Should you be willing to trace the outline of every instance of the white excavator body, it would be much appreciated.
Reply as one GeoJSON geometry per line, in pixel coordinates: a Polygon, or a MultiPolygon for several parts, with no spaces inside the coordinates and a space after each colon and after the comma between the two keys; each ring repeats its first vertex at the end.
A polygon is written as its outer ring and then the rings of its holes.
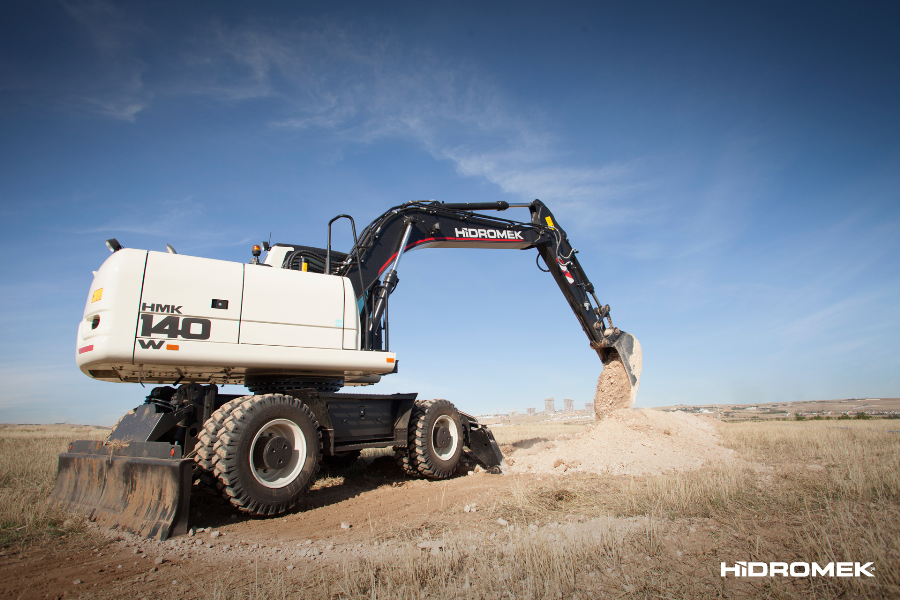
{"type": "Polygon", "coordinates": [[[340,378],[348,385],[373,384],[396,367],[396,353],[360,351],[359,313],[353,287],[346,277],[286,269],[266,264],[245,264],[183,255],[124,248],[110,255],[94,276],[77,336],[77,365],[82,372],[95,379],[118,382],[240,384],[249,376],[303,376],[340,378]]]}

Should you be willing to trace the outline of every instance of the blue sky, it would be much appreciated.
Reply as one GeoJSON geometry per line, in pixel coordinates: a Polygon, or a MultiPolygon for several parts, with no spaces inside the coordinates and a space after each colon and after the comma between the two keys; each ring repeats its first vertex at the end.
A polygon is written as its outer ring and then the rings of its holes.
{"type": "MultiPolygon", "coordinates": [[[[362,227],[389,206],[410,200],[544,202],[555,212],[617,324],[643,342],[644,372],[638,406],[900,395],[900,9],[893,3],[754,2],[748,3],[597,2],[521,3],[306,2],[302,3],[37,1],[5,2],[0,9],[0,238],[4,254],[0,299],[0,422],[85,422],[109,425],[146,394],[138,386],[90,381],[74,365],[75,333],[94,270],[109,256],[102,240],[115,236],[126,246],[162,251],[169,242],[181,253],[244,262],[261,239],[324,246],[328,219],[349,212],[362,227]]],[[[546,396],[589,401],[601,365],[551,279],[534,267],[534,251],[444,250],[414,252],[404,259],[392,305],[392,349],[398,350],[402,371],[369,390],[448,398],[468,412],[485,413],[542,406],[546,396]]],[[[349,248],[350,232],[339,232],[336,247],[349,248]]]]}

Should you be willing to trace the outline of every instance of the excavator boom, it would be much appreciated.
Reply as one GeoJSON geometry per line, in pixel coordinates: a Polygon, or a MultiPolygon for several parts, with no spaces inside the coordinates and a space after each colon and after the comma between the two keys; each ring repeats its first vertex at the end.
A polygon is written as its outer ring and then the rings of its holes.
{"type": "MultiPolygon", "coordinates": [[[[607,371],[607,379],[614,378],[615,382],[601,380],[605,391],[598,390],[595,407],[601,411],[599,404],[618,408],[632,405],[637,395],[642,365],[640,344],[635,337],[615,327],[611,319],[609,306],[599,303],[593,285],[581,265],[565,231],[545,204],[536,200],[528,204],[512,205],[505,202],[465,203],[413,202],[391,208],[365,228],[350,253],[340,255],[339,261],[329,260],[333,255],[329,246],[324,270],[347,277],[352,282],[365,326],[364,349],[381,349],[383,342],[381,335],[389,325],[383,321],[388,298],[396,283],[396,268],[405,252],[425,248],[445,248],[536,249],[558,286],[607,371]],[[505,211],[510,208],[529,208],[531,221],[517,221],[474,211],[505,211]]],[[[282,266],[289,267],[311,255],[301,249],[286,255],[282,266]]]]}

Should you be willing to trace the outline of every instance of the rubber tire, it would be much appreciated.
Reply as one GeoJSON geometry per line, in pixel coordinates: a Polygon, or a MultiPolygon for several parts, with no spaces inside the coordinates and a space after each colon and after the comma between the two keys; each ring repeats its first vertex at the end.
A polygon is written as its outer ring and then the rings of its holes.
{"type": "Polygon", "coordinates": [[[323,465],[327,468],[336,470],[341,469],[348,469],[357,461],[361,454],[361,450],[352,450],[336,455],[323,455],[323,465]]]}
{"type": "Polygon", "coordinates": [[[198,477],[198,485],[205,493],[215,496],[220,495],[224,496],[224,486],[215,476],[214,467],[218,457],[215,452],[215,444],[218,440],[218,432],[233,409],[252,396],[244,396],[227,402],[217,409],[204,424],[203,429],[199,436],[194,459],[200,470],[198,477]]]}
{"type": "Polygon", "coordinates": [[[219,430],[215,450],[217,457],[214,468],[217,477],[224,486],[224,494],[233,506],[246,513],[264,516],[281,514],[295,507],[314,481],[321,464],[321,435],[317,421],[308,407],[294,397],[277,394],[267,394],[247,398],[232,410],[219,430]],[[272,421],[278,419],[287,419],[297,425],[305,439],[307,450],[302,469],[294,480],[279,488],[269,488],[258,482],[253,474],[249,458],[250,449],[255,435],[272,421]]]}
{"type": "Polygon", "coordinates": [[[408,476],[412,478],[421,478],[422,476],[418,470],[414,455],[410,453],[408,447],[394,447],[395,455],[397,464],[404,472],[408,476]]]}
{"type": "Polygon", "coordinates": [[[458,411],[452,403],[446,400],[430,400],[415,402],[410,420],[410,439],[408,449],[410,466],[414,466],[421,475],[431,479],[445,479],[455,474],[462,455],[465,439],[460,417],[458,411]],[[439,457],[433,443],[432,432],[434,424],[442,416],[448,416],[457,428],[457,445],[455,451],[448,459],[444,460],[439,457]]]}
{"type": "Polygon", "coordinates": [[[214,471],[214,464],[217,459],[214,447],[218,439],[218,433],[227,418],[235,407],[239,405],[252,396],[243,397],[234,399],[224,404],[212,414],[208,420],[204,423],[203,430],[198,437],[197,450],[194,459],[200,468],[211,473],[214,471]]]}

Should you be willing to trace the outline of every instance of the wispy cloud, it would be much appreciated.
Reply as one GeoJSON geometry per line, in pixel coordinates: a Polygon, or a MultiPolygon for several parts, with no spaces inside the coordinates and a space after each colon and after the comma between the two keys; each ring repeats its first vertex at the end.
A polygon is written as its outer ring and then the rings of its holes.
{"type": "Polygon", "coordinates": [[[638,209],[622,204],[616,205],[616,200],[630,195],[647,185],[636,178],[637,167],[632,164],[616,163],[595,167],[571,167],[552,163],[562,162],[562,157],[549,156],[537,158],[523,156],[523,152],[517,150],[485,154],[470,150],[454,148],[440,153],[445,157],[455,162],[457,171],[462,175],[472,177],[481,177],[495,184],[505,192],[523,198],[539,197],[560,200],[556,206],[579,209],[586,218],[589,213],[603,214],[604,222],[610,224],[628,220],[637,214],[638,209]]]}
{"type": "MultiPolygon", "coordinates": [[[[66,1],[63,5],[70,17],[88,36],[103,67],[96,83],[79,89],[75,100],[85,109],[110,118],[133,121],[158,98],[202,96],[224,103],[265,101],[283,116],[271,119],[271,127],[325,132],[344,144],[369,144],[386,139],[404,139],[420,146],[437,159],[451,162],[461,176],[484,179],[517,199],[552,198],[563,211],[568,207],[582,211],[600,206],[612,210],[614,200],[640,186],[640,164],[598,164],[577,160],[566,152],[553,134],[549,116],[518,105],[474,65],[450,61],[420,47],[411,47],[386,34],[375,37],[353,32],[327,21],[304,21],[291,23],[247,22],[236,26],[210,22],[179,40],[167,40],[171,50],[148,57],[141,50],[141,41],[159,37],[119,8],[100,0],[84,2],[66,1]],[[150,67],[156,75],[151,85],[144,78],[150,67]]],[[[628,219],[631,212],[620,208],[610,219],[628,219]]]]}
{"type": "Polygon", "coordinates": [[[79,1],[61,0],[60,4],[71,18],[82,27],[89,37],[93,45],[102,52],[109,55],[126,51],[132,47],[136,40],[135,36],[147,33],[145,28],[141,26],[139,21],[131,17],[123,10],[111,2],[100,0],[83,0],[79,1]]]}
{"type": "MultiPolygon", "coordinates": [[[[143,75],[147,64],[136,55],[140,40],[147,38],[151,34],[138,20],[133,18],[123,9],[109,2],[98,0],[77,1],[61,0],[60,4],[68,15],[86,35],[95,52],[93,59],[87,67],[90,72],[90,77],[80,79],[77,83],[65,82],[73,93],[70,99],[83,109],[103,116],[119,120],[134,121],[137,114],[149,106],[153,93],[144,86],[143,75]]],[[[60,85],[55,82],[50,85],[60,85]]]]}
{"type": "Polygon", "coordinates": [[[149,98],[141,99],[97,97],[84,96],[80,99],[83,108],[88,111],[107,117],[118,120],[134,122],[138,113],[146,109],[149,104],[149,98]]]}
{"type": "Polygon", "coordinates": [[[216,220],[215,210],[210,214],[206,206],[190,197],[179,200],[162,200],[153,202],[154,209],[148,212],[140,205],[125,204],[117,208],[107,208],[106,212],[112,213],[107,221],[88,227],[68,230],[68,234],[89,235],[94,234],[115,235],[130,234],[155,238],[163,238],[163,242],[171,242],[179,253],[193,253],[212,248],[246,247],[255,237],[246,235],[232,224],[222,223],[216,220]],[[217,223],[216,227],[197,227],[196,223],[217,223]]]}
{"type": "Polygon", "coordinates": [[[519,199],[550,198],[560,210],[577,209],[583,217],[601,210],[609,223],[631,219],[638,208],[615,205],[615,200],[642,187],[639,163],[593,164],[577,160],[560,148],[561,142],[548,131],[546,116],[518,106],[472,65],[450,63],[421,48],[410,48],[388,37],[375,40],[356,36],[330,24],[310,28],[258,28],[235,30],[218,27],[202,53],[189,62],[205,67],[216,63],[215,73],[238,73],[226,83],[220,77],[202,93],[222,93],[226,99],[247,98],[265,95],[282,99],[287,117],[272,122],[273,127],[326,130],[348,143],[366,144],[389,138],[406,139],[421,146],[439,160],[450,161],[461,176],[484,179],[519,199]]]}
{"type": "Polygon", "coordinates": [[[92,95],[85,95],[80,98],[81,104],[87,111],[118,120],[134,122],[137,114],[147,108],[150,104],[153,94],[145,90],[141,78],[142,71],[141,67],[135,67],[131,72],[113,82],[111,86],[116,90],[112,93],[106,91],[92,95]]]}
{"type": "Polygon", "coordinates": [[[124,205],[120,212],[105,222],[88,228],[77,229],[72,233],[83,234],[121,232],[160,237],[176,235],[182,233],[182,229],[188,228],[194,230],[190,224],[197,222],[204,213],[203,207],[190,197],[177,201],[166,201],[154,202],[154,210],[149,213],[139,205],[124,205]]]}

